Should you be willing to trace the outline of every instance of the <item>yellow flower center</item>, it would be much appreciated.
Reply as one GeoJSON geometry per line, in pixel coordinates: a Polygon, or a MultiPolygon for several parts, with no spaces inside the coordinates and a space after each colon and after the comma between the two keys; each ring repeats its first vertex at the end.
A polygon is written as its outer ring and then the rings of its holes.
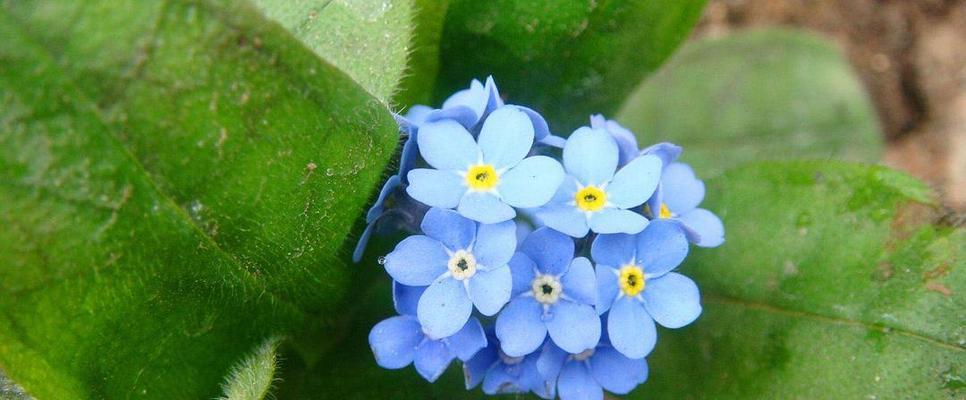
{"type": "Polygon", "coordinates": [[[472,189],[477,190],[488,190],[494,188],[499,182],[499,175],[491,164],[482,164],[480,165],[476,165],[469,168],[465,177],[467,185],[472,189]]]}
{"type": "Polygon", "coordinates": [[[629,297],[637,296],[645,287],[645,279],[643,270],[638,265],[629,264],[620,268],[619,273],[619,286],[623,294],[629,297]]]}
{"type": "Polygon", "coordinates": [[[578,208],[584,211],[597,211],[604,207],[607,201],[605,192],[596,186],[589,185],[576,192],[575,197],[576,204],[578,208]]]}
{"type": "Polygon", "coordinates": [[[672,217],[672,213],[671,212],[666,204],[667,203],[661,203],[659,213],[659,218],[662,219],[667,219],[672,217]]]}

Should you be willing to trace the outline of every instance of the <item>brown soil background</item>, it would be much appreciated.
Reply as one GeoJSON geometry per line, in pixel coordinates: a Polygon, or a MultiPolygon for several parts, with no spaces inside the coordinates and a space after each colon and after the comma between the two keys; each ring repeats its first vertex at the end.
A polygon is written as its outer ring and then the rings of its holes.
{"type": "Polygon", "coordinates": [[[887,146],[883,162],[887,165],[906,171],[928,182],[939,192],[944,205],[959,211],[966,211],[966,0],[710,0],[694,33],[694,38],[717,37],[735,30],[767,26],[782,26],[808,29],[828,36],[839,44],[862,80],[876,108],[887,146]]]}

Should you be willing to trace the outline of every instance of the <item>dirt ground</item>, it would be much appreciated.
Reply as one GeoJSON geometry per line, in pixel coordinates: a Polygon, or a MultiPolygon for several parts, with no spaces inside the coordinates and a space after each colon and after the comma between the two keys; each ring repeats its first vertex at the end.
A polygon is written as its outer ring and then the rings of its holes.
{"type": "Polygon", "coordinates": [[[939,192],[945,205],[959,211],[966,211],[966,0],[710,0],[694,34],[695,37],[716,37],[741,28],[777,25],[810,29],[834,38],[842,47],[867,88],[878,112],[887,145],[884,163],[909,172],[933,185],[939,192]]]}

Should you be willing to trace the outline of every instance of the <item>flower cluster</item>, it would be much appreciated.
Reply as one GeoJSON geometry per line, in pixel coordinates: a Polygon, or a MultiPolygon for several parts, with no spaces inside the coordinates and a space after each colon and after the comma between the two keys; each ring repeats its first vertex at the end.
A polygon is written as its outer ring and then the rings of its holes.
{"type": "Polygon", "coordinates": [[[484,84],[474,80],[468,89],[453,94],[439,110],[417,105],[398,121],[405,139],[398,173],[390,177],[366,218],[367,226],[353,255],[358,262],[371,234],[401,230],[411,234],[380,261],[393,280],[393,299],[398,315],[377,323],[368,336],[377,363],[384,368],[402,368],[412,364],[427,381],[434,382],[456,357],[462,362],[468,390],[480,384],[486,394],[531,392],[545,399],[601,399],[604,391],[626,394],[648,378],[647,356],[657,343],[656,324],[677,329],[694,321],[701,312],[698,287],[692,280],[673,271],[688,255],[689,243],[710,248],[723,243],[723,226],[717,216],[699,206],[704,196],[704,186],[688,165],[676,161],[682,148],[665,142],[639,150],[634,134],[598,114],[566,139],[553,135],[541,115],[525,106],[504,104],[491,77],[484,84]]]}

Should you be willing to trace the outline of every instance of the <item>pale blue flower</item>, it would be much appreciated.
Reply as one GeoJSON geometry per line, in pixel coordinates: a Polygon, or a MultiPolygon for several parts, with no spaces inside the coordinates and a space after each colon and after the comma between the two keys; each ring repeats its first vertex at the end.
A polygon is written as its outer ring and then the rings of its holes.
{"type": "Polygon", "coordinates": [[[471,389],[482,383],[484,392],[489,395],[523,393],[531,392],[544,399],[553,399],[555,395],[553,383],[540,374],[536,366],[539,352],[519,357],[511,357],[501,351],[498,339],[490,328],[487,332],[488,343],[486,347],[463,365],[466,389],[471,389]]]}

